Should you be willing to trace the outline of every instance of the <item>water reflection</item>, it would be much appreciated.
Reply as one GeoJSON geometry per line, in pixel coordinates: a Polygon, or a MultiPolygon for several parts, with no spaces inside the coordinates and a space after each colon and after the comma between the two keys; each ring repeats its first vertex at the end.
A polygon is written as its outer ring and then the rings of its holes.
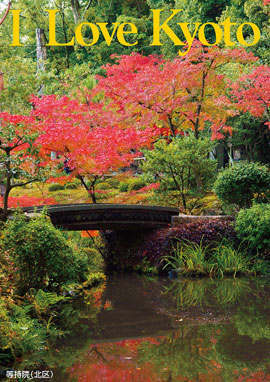
{"type": "Polygon", "coordinates": [[[54,372],[53,382],[111,382],[128,381],[133,382],[178,381],[205,381],[210,382],[229,381],[270,381],[270,304],[269,299],[270,281],[259,278],[248,280],[244,278],[234,279],[212,280],[207,279],[189,280],[148,279],[134,274],[108,278],[107,287],[93,292],[85,292],[85,298],[63,308],[61,316],[61,324],[70,333],[53,349],[49,350],[44,354],[24,360],[23,365],[17,366],[18,371],[36,363],[39,369],[51,368],[54,372]]]}

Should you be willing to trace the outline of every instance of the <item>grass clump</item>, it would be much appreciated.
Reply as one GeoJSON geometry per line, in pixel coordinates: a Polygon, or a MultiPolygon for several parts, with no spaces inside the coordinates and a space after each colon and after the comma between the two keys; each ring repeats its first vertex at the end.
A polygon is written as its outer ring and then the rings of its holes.
{"type": "Polygon", "coordinates": [[[199,275],[204,275],[211,274],[211,269],[209,264],[206,259],[209,246],[204,246],[201,239],[199,244],[188,241],[176,239],[177,240],[176,247],[173,248],[173,252],[171,255],[165,256],[161,259],[166,263],[163,269],[170,268],[176,270],[181,274],[186,275],[186,274],[194,276],[199,275]]]}
{"type": "Polygon", "coordinates": [[[212,277],[217,276],[223,277],[226,275],[233,275],[234,277],[238,274],[242,274],[245,275],[258,273],[267,274],[270,270],[270,263],[257,256],[251,256],[247,250],[241,243],[236,249],[234,244],[226,240],[221,241],[215,248],[203,245],[202,239],[199,244],[187,241],[177,239],[176,247],[173,248],[172,254],[163,257],[162,260],[165,264],[163,268],[172,270],[173,275],[180,274],[180,275],[199,276],[208,276],[212,277]]]}
{"type": "Polygon", "coordinates": [[[247,253],[241,244],[238,248],[235,248],[230,242],[226,241],[222,241],[215,249],[210,261],[214,270],[216,274],[220,274],[223,277],[225,274],[234,276],[239,273],[244,274],[248,274],[252,272],[253,266],[253,259],[247,253]]]}

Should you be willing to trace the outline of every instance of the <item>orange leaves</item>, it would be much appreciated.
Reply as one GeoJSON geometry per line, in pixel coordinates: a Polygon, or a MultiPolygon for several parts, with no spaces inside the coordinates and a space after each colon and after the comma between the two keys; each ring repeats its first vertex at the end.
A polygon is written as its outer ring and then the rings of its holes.
{"type": "Polygon", "coordinates": [[[95,230],[90,230],[86,231],[81,231],[81,237],[88,237],[86,238],[93,237],[91,238],[95,237],[98,237],[99,235],[99,231],[95,230]]]}
{"type": "Polygon", "coordinates": [[[147,126],[155,127],[155,134],[168,136],[177,134],[190,128],[197,133],[210,123],[213,125],[213,139],[219,139],[223,137],[222,130],[229,128],[225,124],[226,119],[235,113],[235,105],[226,95],[226,77],[217,72],[217,68],[229,62],[242,63],[242,64],[251,63],[257,60],[252,53],[248,53],[243,49],[221,49],[217,47],[205,48],[198,41],[193,44],[188,56],[170,61],[157,56],[151,56],[145,57],[137,53],[130,56],[116,56],[116,65],[109,65],[105,66],[107,78],[98,77],[99,82],[94,93],[102,93],[107,97],[109,104],[106,105],[113,110],[118,110],[118,125],[136,126],[141,129],[147,126]]]}
{"type": "Polygon", "coordinates": [[[242,76],[239,80],[234,83],[230,85],[232,90],[231,89],[231,93],[236,101],[239,108],[245,112],[249,111],[253,116],[267,119],[269,122],[270,113],[269,109],[270,103],[270,67],[262,65],[254,69],[250,74],[242,76]]]}

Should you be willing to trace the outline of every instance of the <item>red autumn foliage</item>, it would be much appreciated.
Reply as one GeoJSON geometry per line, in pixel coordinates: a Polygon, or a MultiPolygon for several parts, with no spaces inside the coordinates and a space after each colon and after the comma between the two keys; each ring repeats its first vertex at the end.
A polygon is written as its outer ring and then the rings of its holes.
{"type": "Polygon", "coordinates": [[[155,190],[159,188],[160,187],[160,183],[153,183],[151,184],[141,188],[138,190],[130,192],[130,195],[135,195],[135,194],[147,192],[151,190],[155,190]]]}
{"type": "Polygon", "coordinates": [[[45,163],[50,163],[53,167],[59,166],[61,171],[63,168],[60,164],[66,161],[65,164],[71,172],[71,176],[76,176],[82,179],[87,179],[91,178],[93,187],[88,187],[88,192],[93,196],[96,192],[94,184],[98,177],[108,173],[130,165],[142,147],[149,147],[154,137],[154,132],[152,128],[138,129],[134,126],[125,127],[115,124],[115,119],[113,113],[104,109],[104,104],[95,102],[81,103],[77,100],[70,98],[66,96],[58,98],[54,95],[41,97],[41,99],[35,97],[31,100],[35,104],[35,109],[32,114],[37,118],[36,127],[40,132],[40,136],[36,143],[41,146],[40,153],[45,163]],[[50,155],[51,150],[55,152],[58,159],[51,160],[50,155]]]}
{"type": "Polygon", "coordinates": [[[231,93],[236,101],[239,109],[245,111],[243,112],[249,111],[253,116],[263,118],[269,123],[270,113],[269,109],[270,103],[270,67],[268,66],[262,65],[255,68],[250,74],[242,76],[239,80],[231,85],[232,88],[231,93]]]}
{"type": "MultiPolygon", "coordinates": [[[[30,206],[45,205],[50,205],[57,204],[56,200],[53,197],[47,198],[30,197],[26,195],[23,195],[19,197],[9,197],[9,202],[8,204],[9,208],[26,207],[30,206]]],[[[3,200],[1,199],[0,199],[0,205],[2,208],[3,204],[3,200]]]]}
{"type": "Polygon", "coordinates": [[[243,49],[222,49],[215,47],[205,48],[197,41],[192,48],[187,56],[183,58],[177,58],[172,61],[158,56],[151,56],[145,57],[137,53],[130,55],[116,56],[116,64],[112,65],[108,64],[104,67],[106,71],[106,77],[98,77],[99,82],[93,94],[104,94],[108,99],[106,107],[117,112],[118,124],[136,125],[142,128],[149,126],[160,129],[159,133],[163,135],[174,135],[191,128],[197,138],[202,129],[210,123],[212,131],[212,139],[219,139],[223,137],[223,132],[230,131],[230,127],[226,125],[226,119],[237,112],[233,104],[225,95],[226,85],[226,77],[218,73],[217,68],[229,62],[242,63],[242,64],[251,63],[257,60],[252,53],[248,53],[243,49]]]}

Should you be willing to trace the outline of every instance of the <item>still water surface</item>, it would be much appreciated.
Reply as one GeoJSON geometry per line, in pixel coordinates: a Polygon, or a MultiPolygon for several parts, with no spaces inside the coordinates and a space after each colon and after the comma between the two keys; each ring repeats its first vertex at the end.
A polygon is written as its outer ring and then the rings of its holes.
{"type": "MultiPolygon", "coordinates": [[[[47,350],[42,357],[42,365],[38,365],[38,369],[54,371],[52,382],[173,382],[204,381],[208,382],[237,381],[254,382],[259,381],[270,382],[270,280],[259,277],[252,279],[243,278],[215,280],[203,279],[190,280],[183,279],[149,278],[142,276],[125,274],[107,278],[107,284],[92,291],[85,291],[84,298],[62,308],[62,323],[69,334],[53,349],[47,350]]],[[[29,363],[33,366],[33,358],[24,360],[18,369],[27,369],[29,363]]],[[[35,379],[39,381],[49,379],[35,379]]]]}

